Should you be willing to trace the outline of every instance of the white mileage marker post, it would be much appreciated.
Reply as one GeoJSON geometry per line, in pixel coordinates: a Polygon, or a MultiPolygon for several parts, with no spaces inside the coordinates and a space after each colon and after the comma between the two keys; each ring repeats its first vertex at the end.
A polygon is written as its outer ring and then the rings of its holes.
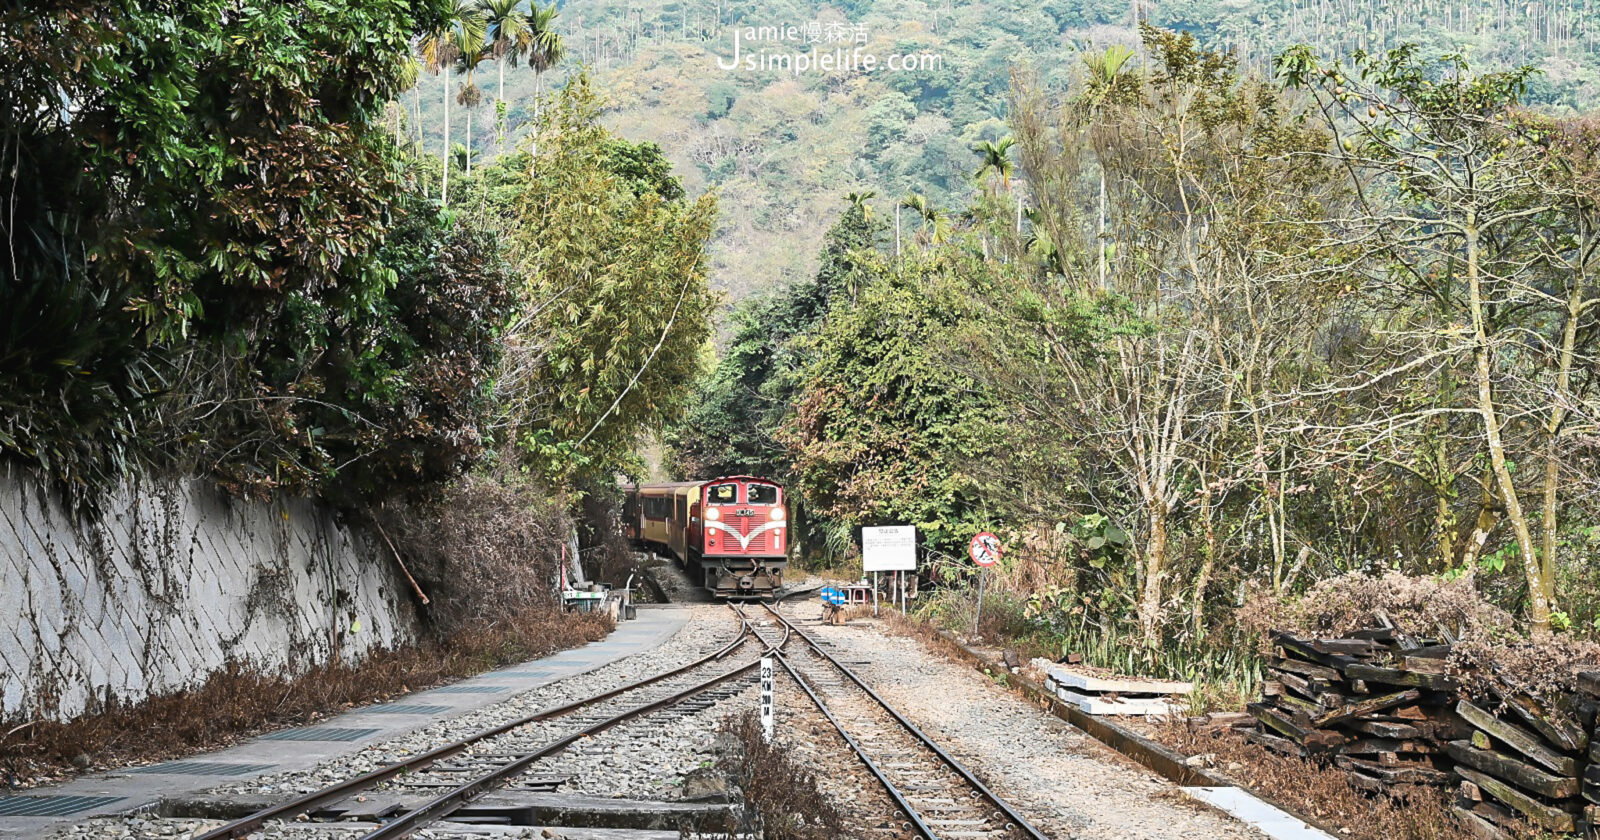
{"type": "Polygon", "coordinates": [[[760,689],[759,712],[764,740],[770,744],[773,737],[775,725],[774,668],[774,662],[772,657],[763,657],[760,662],[760,689]]]}

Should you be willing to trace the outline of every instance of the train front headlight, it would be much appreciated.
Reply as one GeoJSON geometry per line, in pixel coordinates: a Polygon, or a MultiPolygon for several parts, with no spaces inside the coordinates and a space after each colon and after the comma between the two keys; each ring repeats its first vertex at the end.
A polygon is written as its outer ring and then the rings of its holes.
{"type": "Polygon", "coordinates": [[[708,508],[705,512],[705,518],[710,521],[716,521],[720,519],[720,512],[715,508],[708,508]]]}
{"type": "Polygon", "coordinates": [[[783,508],[779,507],[774,507],[770,513],[770,518],[775,521],[782,521],[785,517],[785,512],[783,508]]]}

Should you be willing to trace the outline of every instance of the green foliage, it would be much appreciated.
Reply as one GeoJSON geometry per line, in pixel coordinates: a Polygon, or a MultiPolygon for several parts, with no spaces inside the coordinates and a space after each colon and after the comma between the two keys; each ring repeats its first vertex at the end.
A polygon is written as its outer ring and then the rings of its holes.
{"type": "Polygon", "coordinates": [[[400,217],[378,256],[400,278],[394,288],[366,308],[324,307],[321,314],[332,321],[302,325],[301,342],[281,352],[313,363],[308,370],[322,386],[325,401],[298,403],[305,418],[297,425],[321,430],[319,438],[336,468],[341,492],[381,497],[394,488],[436,486],[468,469],[493,441],[488,428],[494,408],[489,387],[502,355],[501,337],[515,312],[517,284],[492,234],[451,220],[414,192],[398,208],[400,217]]]}
{"type": "Polygon", "coordinates": [[[733,310],[728,339],[719,343],[716,370],[698,383],[690,411],[669,435],[674,472],[685,478],[710,478],[718,475],[749,474],[781,477],[788,472],[787,456],[776,434],[789,415],[803,385],[808,353],[801,338],[814,330],[836,302],[845,306],[864,279],[861,266],[885,228],[884,222],[868,218],[865,204],[853,204],[828,233],[816,275],[770,296],[746,300],[733,310]]]}
{"type": "Polygon", "coordinates": [[[106,483],[137,465],[210,475],[238,492],[263,493],[282,487],[325,493],[345,503],[419,490],[462,471],[485,446],[488,386],[512,300],[508,268],[493,239],[452,222],[412,189],[405,160],[384,128],[382,108],[410,81],[407,64],[413,32],[438,25],[442,10],[437,2],[319,2],[303,7],[232,2],[191,3],[178,10],[117,2],[108,7],[61,2],[8,11],[0,22],[12,48],[0,60],[4,79],[3,146],[11,165],[0,180],[15,202],[4,222],[13,268],[0,294],[7,320],[0,342],[0,448],[78,491],[106,483]]]}
{"type": "Polygon", "coordinates": [[[471,73],[491,55],[545,69],[561,55],[551,6],[522,17],[513,4],[494,3],[486,20],[467,2],[325,0],[304,7],[217,1],[172,10],[119,2],[102,8],[65,1],[0,17],[13,49],[5,57],[3,149],[14,164],[1,177],[16,210],[5,219],[14,272],[0,293],[7,321],[0,343],[0,448],[72,486],[102,485],[138,464],[209,476],[239,493],[264,494],[286,487],[356,504],[425,493],[470,467],[506,430],[550,474],[619,463],[639,435],[675,414],[698,365],[712,305],[701,264],[714,213],[711,198],[690,202],[657,145],[622,142],[597,126],[598,107],[584,84],[569,85],[542,153],[509,155],[486,168],[471,138],[448,163],[408,161],[388,132],[384,110],[416,76],[409,49],[419,32],[431,68],[468,74],[457,101],[469,110],[482,100],[471,73]],[[474,200],[460,217],[445,214],[421,192],[455,171],[474,200]]]}
{"type": "MultiPolygon", "coordinates": [[[[264,305],[292,292],[338,282],[372,282],[371,267],[360,259],[383,239],[386,200],[394,193],[398,159],[384,131],[371,129],[385,103],[399,92],[411,33],[438,10],[407,2],[323,2],[300,11],[280,3],[189,3],[176,15],[138,3],[117,3],[93,16],[83,41],[48,39],[33,50],[60,50],[77,58],[75,69],[54,79],[59,88],[23,83],[42,99],[14,105],[10,135],[16,149],[36,159],[65,154],[79,178],[38,184],[97,236],[92,245],[96,274],[134,289],[129,305],[156,340],[177,339],[196,329],[216,333],[253,326],[264,305]],[[40,104],[72,100],[71,112],[40,104]]],[[[53,23],[78,18],[70,3],[32,13],[53,23]]],[[[42,69],[8,61],[5,79],[30,78],[42,69]]],[[[28,163],[60,169],[61,162],[28,163]]]]}
{"type": "Polygon", "coordinates": [[[667,202],[681,201],[685,196],[681,181],[671,174],[672,165],[665,157],[660,147],[654,143],[646,142],[634,144],[620,138],[610,137],[601,141],[602,164],[638,197],[651,191],[667,202]]]}
{"type": "MultiPolygon", "coordinates": [[[[706,284],[704,258],[715,215],[715,199],[708,195],[691,202],[668,194],[681,195],[655,149],[618,142],[597,122],[601,107],[584,76],[570,81],[546,116],[549,121],[522,198],[508,222],[515,258],[527,273],[523,316],[513,336],[512,368],[502,385],[516,442],[533,465],[554,477],[585,471],[604,475],[628,458],[641,435],[659,428],[682,411],[689,385],[699,373],[716,298],[706,284]]],[[[525,176],[520,172],[492,176],[504,184],[525,176]]]]}
{"type": "Polygon", "coordinates": [[[805,369],[793,419],[783,433],[792,463],[792,481],[818,515],[855,524],[902,523],[915,524],[931,548],[954,555],[969,535],[989,523],[983,511],[987,495],[999,488],[983,485],[966,467],[991,453],[998,439],[994,400],[952,361],[950,352],[973,309],[968,301],[984,294],[990,280],[985,265],[960,253],[942,252],[895,261],[879,256],[861,259],[858,270],[868,279],[848,307],[835,307],[807,343],[814,359],[805,369]]]}
{"type": "MultiPolygon", "coordinates": [[[[1015,64],[1034,64],[1045,86],[1059,92],[1088,74],[1081,57],[1138,47],[1140,36],[1126,2],[1067,0],[1033,3],[821,3],[814,0],[731,0],[710,4],[643,0],[566,0],[562,20],[577,62],[596,68],[598,83],[618,92],[616,122],[632,140],[651,140],[668,148],[689,189],[719,188],[723,209],[712,275],[714,284],[742,300],[798,282],[813,273],[810,261],[840,209],[833,196],[854,189],[871,189],[886,199],[919,187],[940,207],[963,206],[973,193],[971,146],[1007,134],[1009,80],[1015,64]],[[942,56],[942,65],[915,72],[848,74],[722,71],[712,57],[729,55],[732,26],[799,24],[813,20],[860,23],[868,30],[867,50],[879,57],[921,50],[942,56]]],[[[1533,64],[1544,72],[1530,81],[1530,102],[1579,111],[1600,103],[1600,0],[1532,4],[1514,14],[1486,14],[1471,0],[1320,5],[1278,0],[1253,3],[1177,0],[1136,7],[1149,23],[1193,35],[1198,48],[1236,53],[1241,69],[1268,72],[1274,55],[1295,43],[1309,43],[1325,53],[1377,52],[1414,41],[1428,54],[1469,54],[1478,66],[1500,69],[1533,64]]],[[[510,69],[506,84],[513,127],[532,112],[533,76],[510,69]]],[[[427,79],[423,101],[430,148],[439,134],[437,79],[427,79]]]]}
{"type": "Polygon", "coordinates": [[[164,388],[165,358],[144,344],[139,326],[125,315],[123,295],[91,286],[80,253],[61,231],[35,228],[36,242],[68,256],[54,271],[35,262],[19,262],[19,272],[5,284],[3,329],[0,333],[0,451],[35,466],[67,486],[78,487],[106,484],[140,456],[140,422],[164,388]]]}

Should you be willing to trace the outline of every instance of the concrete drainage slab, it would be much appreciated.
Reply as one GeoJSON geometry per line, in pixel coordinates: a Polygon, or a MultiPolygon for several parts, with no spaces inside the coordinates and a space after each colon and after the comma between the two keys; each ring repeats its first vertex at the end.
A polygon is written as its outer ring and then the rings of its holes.
{"type": "Polygon", "coordinates": [[[124,797],[107,797],[60,795],[24,795],[0,797],[0,816],[41,817],[68,816],[106,807],[122,801],[124,797]]]}
{"type": "Polygon", "coordinates": [[[383,704],[357,710],[361,713],[370,714],[421,715],[437,715],[451,711],[453,707],[442,705],[410,704],[383,704]]]}
{"type": "Polygon", "coordinates": [[[254,764],[196,761],[175,761],[129,769],[125,772],[139,774],[209,776],[218,776],[233,777],[259,774],[276,768],[275,764],[254,764]]]}
{"type": "Polygon", "coordinates": [[[376,728],[310,727],[273,732],[259,736],[261,740],[280,741],[315,742],[323,741],[332,742],[354,742],[374,735],[382,730],[376,728]]]}
{"type": "Polygon", "coordinates": [[[1182,787],[1183,793],[1219,809],[1256,828],[1275,840],[1335,840],[1332,836],[1318,829],[1237,787],[1182,787]]]}

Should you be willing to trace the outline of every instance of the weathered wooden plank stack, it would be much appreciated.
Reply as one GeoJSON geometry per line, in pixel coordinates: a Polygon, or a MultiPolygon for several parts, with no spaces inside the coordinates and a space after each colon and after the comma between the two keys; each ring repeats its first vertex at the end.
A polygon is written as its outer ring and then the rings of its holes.
{"type": "Polygon", "coordinates": [[[1459,699],[1456,710],[1473,728],[1468,738],[1451,741],[1446,748],[1461,781],[1455,807],[1458,814],[1483,837],[1500,837],[1517,822],[1555,832],[1579,831],[1584,813],[1583,779],[1593,724],[1593,703],[1542,704],[1530,696],[1499,688],[1489,679],[1488,696],[1477,701],[1459,699]]]}
{"type": "Polygon", "coordinates": [[[1592,834],[1600,833],[1600,672],[1588,671],[1577,674],[1578,691],[1574,704],[1577,718],[1590,734],[1588,747],[1584,754],[1582,779],[1580,794],[1583,801],[1582,828],[1592,834]]]}
{"type": "Polygon", "coordinates": [[[1592,835],[1600,834],[1600,672],[1587,671],[1577,674],[1578,690],[1574,705],[1579,722],[1585,727],[1590,736],[1588,746],[1583,756],[1580,795],[1583,801],[1583,810],[1580,828],[1592,835]]]}
{"type": "Polygon", "coordinates": [[[1347,638],[1305,638],[1282,632],[1272,634],[1276,654],[1270,661],[1264,701],[1247,707],[1261,727],[1245,737],[1281,753],[1310,757],[1322,756],[1348,772],[1354,784],[1375,792],[1402,793],[1417,786],[1442,787],[1456,781],[1445,753],[1450,741],[1470,736],[1470,729],[1454,710],[1456,682],[1446,674],[1447,640],[1414,638],[1391,624],[1387,627],[1353,633],[1347,638]]]}

